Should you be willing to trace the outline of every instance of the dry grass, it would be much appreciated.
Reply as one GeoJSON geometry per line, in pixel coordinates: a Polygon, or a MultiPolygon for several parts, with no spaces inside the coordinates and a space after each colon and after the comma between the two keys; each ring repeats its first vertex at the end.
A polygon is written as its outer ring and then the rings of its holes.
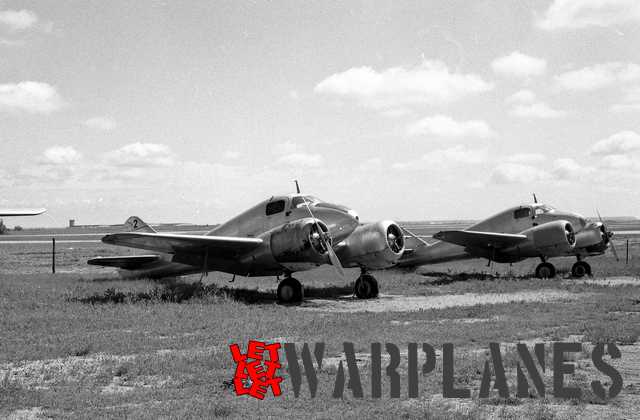
{"type": "MultiPolygon", "coordinates": [[[[434,372],[420,379],[420,399],[407,399],[405,381],[401,399],[389,399],[388,383],[384,380],[383,399],[354,399],[348,391],[343,401],[329,398],[337,370],[328,364],[320,374],[319,396],[311,400],[303,383],[303,397],[295,399],[285,378],[283,397],[256,401],[234,396],[229,386],[234,368],[227,345],[255,339],[301,342],[327,342],[326,358],[340,356],[342,341],[355,342],[356,352],[370,353],[370,342],[393,342],[405,353],[407,342],[428,342],[438,349],[447,341],[455,344],[457,384],[477,391],[489,341],[508,343],[565,340],[571,335],[584,335],[584,347],[592,342],[613,341],[625,345],[636,341],[640,330],[640,289],[637,285],[605,286],[568,279],[538,280],[528,275],[536,262],[486,267],[484,263],[471,261],[420,268],[417,273],[394,270],[376,273],[383,294],[441,296],[469,293],[515,293],[549,288],[576,295],[578,299],[555,302],[523,302],[398,312],[358,313],[311,312],[274,303],[275,280],[266,278],[238,279],[232,284],[228,275],[213,273],[199,285],[196,275],[183,281],[120,281],[107,270],[57,274],[5,274],[0,274],[0,338],[0,418],[20,410],[60,417],[239,417],[264,416],[337,418],[385,417],[474,419],[491,417],[528,418],[638,417],[640,372],[624,358],[638,346],[622,347],[625,387],[618,399],[603,405],[587,392],[583,401],[574,402],[552,399],[500,400],[494,395],[490,400],[443,400],[441,356],[434,372]]],[[[350,293],[350,288],[339,281],[330,267],[296,275],[306,286],[306,294],[331,300],[350,293]]],[[[3,263],[27,272],[46,271],[45,254],[12,254],[3,263]],[[35,258],[36,268],[24,265],[35,258]]],[[[638,262],[622,268],[609,255],[591,259],[594,270],[615,275],[639,275],[638,262]]],[[[592,379],[601,379],[589,364],[587,347],[578,357],[578,373],[571,379],[587,390],[592,379]]],[[[90,246],[74,249],[68,266],[69,270],[107,248],[90,246]]],[[[504,354],[509,381],[513,381],[517,356],[504,354]]],[[[365,395],[369,395],[367,360],[360,362],[365,395]]],[[[571,259],[555,261],[566,277],[571,259]]],[[[402,354],[401,371],[406,370],[406,354],[402,354]]],[[[347,270],[349,279],[357,277],[357,270],[347,270]]],[[[121,252],[108,248],[109,255],[121,252]]]]}

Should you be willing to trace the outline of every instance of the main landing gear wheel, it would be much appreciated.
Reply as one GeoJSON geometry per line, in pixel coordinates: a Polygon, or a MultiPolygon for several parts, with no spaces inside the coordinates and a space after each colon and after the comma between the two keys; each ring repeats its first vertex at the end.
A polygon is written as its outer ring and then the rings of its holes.
{"type": "Polygon", "coordinates": [[[572,267],[572,268],[571,272],[573,277],[580,278],[586,275],[591,275],[591,268],[589,264],[587,262],[583,261],[577,261],[572,267]]]}
{"type": "Polygon", "coordinates": [[[370,299],[378,297],[379,291],[377,280],[371,275],[367,274],[362,274],[357,280],[355,284],[354,291],[355,295],[360,299],[370,299]]]}
{"type": "Polygon", "coordinates": [[[278,303],[285,304],[298,303],[302,301],[304,296],[303,288],[301,284],[296,278],[289,277],[282,280],[279,284],[277,290],[278,303]]]}
{"type": "Polygon", "coordinates": [[[551,264],[547,262],[543,262],[536,267],[535,273],[536,277],[543,279],[546,278],[552,278],[556,276],[556,272],[555,267],[551,264]]]}

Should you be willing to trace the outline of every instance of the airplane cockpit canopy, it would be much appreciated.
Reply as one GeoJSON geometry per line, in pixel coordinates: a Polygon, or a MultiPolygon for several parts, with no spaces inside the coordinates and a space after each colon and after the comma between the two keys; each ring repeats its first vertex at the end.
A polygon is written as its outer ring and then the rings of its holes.
{"type": "Polygon", "coordinates": [[[292,199],[291,204],[291,208],[297,208],[305,206],[305,200],[308,205],[312,206],[316,204],[321,202],[321,200],[313,196],[308,195],[306,196],[294,196],[292,199]]]}
{"type": "Polygon", "coordinates": [[[553,207],[545,204],[534,205],[535,216],[539,215],[553,212],[556,210],[553,207]]]}

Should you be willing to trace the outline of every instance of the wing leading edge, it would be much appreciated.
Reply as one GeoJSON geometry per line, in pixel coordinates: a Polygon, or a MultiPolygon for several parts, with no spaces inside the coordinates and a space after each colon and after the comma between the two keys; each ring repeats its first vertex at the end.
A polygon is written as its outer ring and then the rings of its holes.
{"type": "Polygon", "coordinates": [[[227,237],[223,236],[188,235],[156,233],[129,232],[125,233],[118,233],[106,235],[101,239],[104,243],[173,254],[178,253],[200,253],[206,249],[214,253],[227,254],[242,254],[254,249],[263,243],[262,239],[256,238],[227,237]]]}
{"type": "Polygon", "coordinates": [[[0,209],[0,217],[5,216],[33,216],[38,215],[44,213],[47,209],[42,208],[38,209],[0,209]]]}
{"type": "Polygon", "coordinates": [[[435,234],[433,238],[465,247],[476,248],[490,248],[499,249],[517,245],[527,240],[527,235],[488,232],[468,231],[454,230],[452,231],[441,231],[435,234]]]}

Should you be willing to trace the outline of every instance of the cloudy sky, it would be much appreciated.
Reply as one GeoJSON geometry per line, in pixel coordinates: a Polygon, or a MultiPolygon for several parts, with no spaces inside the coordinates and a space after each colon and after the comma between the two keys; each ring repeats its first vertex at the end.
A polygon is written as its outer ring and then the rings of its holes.
{"type": "Polygon", "coordinates": [[[543,201],[592,216],[595,206],[608,215],[640,215],[640,2],[633,0],[548,0],[540,1],[457,1],[241,2],[77,1],[31,2],[0,1],[0,207],[47,206],[50,216],[18,220],[22,225],[63,225],[71,217],[82,223],[120,223],[133,213],[153,222],[219,222],[273,194],[293,192],[293,179],[299,179],[304,191],[357,209],[365,220],[392,218],[399,220],[456,218],[479,219],[508,206],[529,201],[533,190],[543,201]]]}

